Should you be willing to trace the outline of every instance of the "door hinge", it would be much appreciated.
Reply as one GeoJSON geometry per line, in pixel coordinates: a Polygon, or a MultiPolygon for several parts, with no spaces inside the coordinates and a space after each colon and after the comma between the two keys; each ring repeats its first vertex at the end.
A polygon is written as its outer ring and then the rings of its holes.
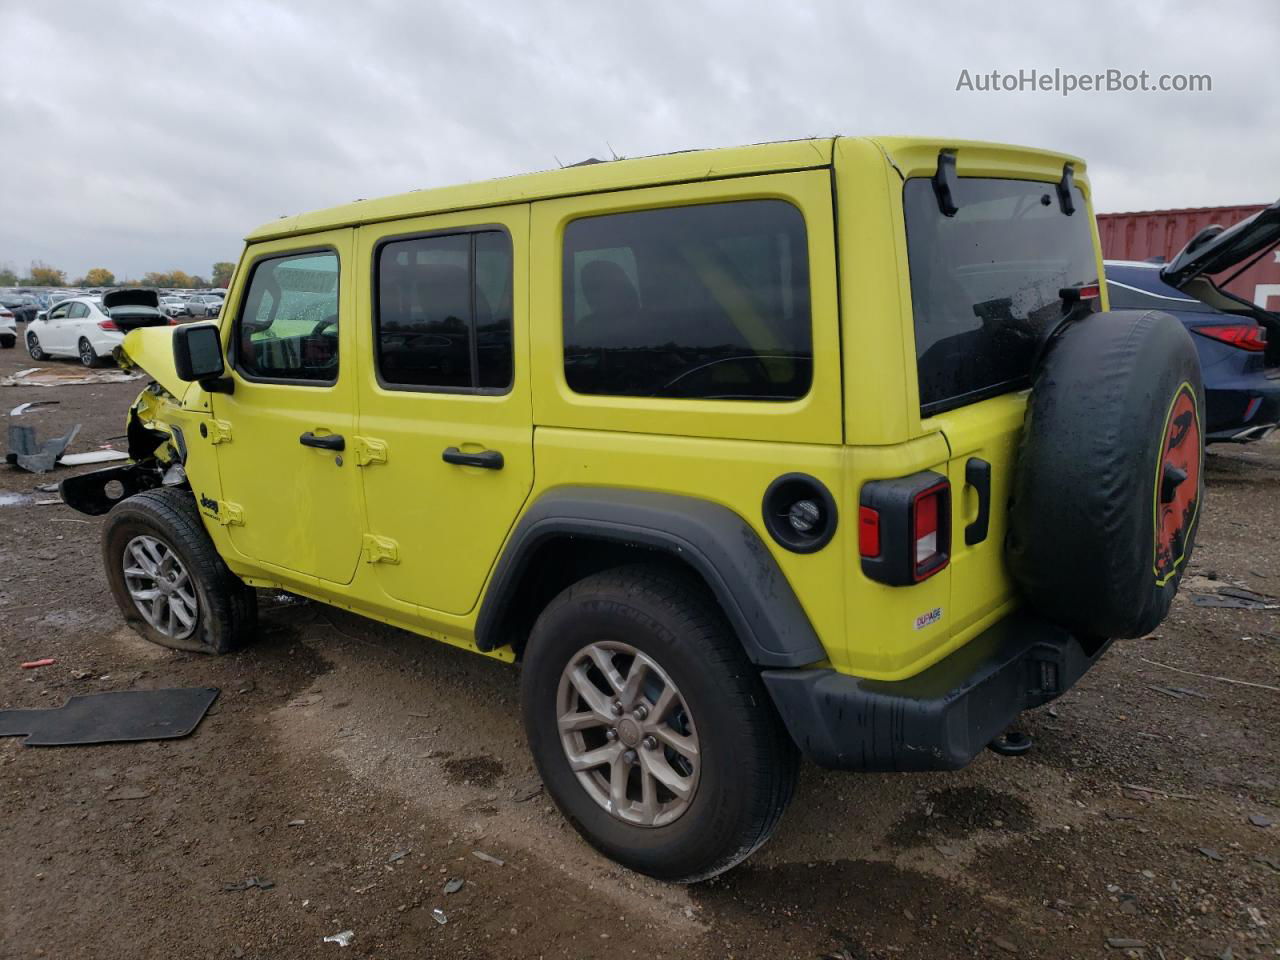
{"type": "Polygon", "coordinates": [[[399,564],[398,543],[392,539],[371,534],[365,534],[363,538],[363,549],[366,563],[380,563],[399,564]]]}
{"type": "Polygon", "coordinates": [[[219,501],[217,507],[217,512],[218,522],[224,526],[235,525],[244,525],[243,508],[238,504],[225,501],[219,501]]]}
{"type": "Polygon", "coordinates": [[[201,423],[200,428],[201,436],[207,438],[212,445],[217,445],[221,443],[230,442],[232,437],[231,425],[228,421],[215,419],[211,419],[201,423]]]}
{"type": "Polygon", "coordinates": [[[357,466],[364,466],[381,463],[387,463],[388,457],[387,445],[385,441],[372,438],[355,436],[352,443],[357,466]]]}

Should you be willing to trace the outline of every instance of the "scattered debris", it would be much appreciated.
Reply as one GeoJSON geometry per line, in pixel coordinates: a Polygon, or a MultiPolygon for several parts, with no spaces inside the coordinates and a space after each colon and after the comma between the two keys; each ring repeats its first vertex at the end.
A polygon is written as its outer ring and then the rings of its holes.
{"type": "Polygon", "coordinates": [[[475,850],[471,852],[474,857],[484,862],[493,864],[500,867],[505,865],[505,861],[482,851],[475,850]]]}
{"type": "Polygon", "coordinates": [[[401,861],[411,853],[411,849],[404,849],[393,852],[389,857],[387,861],[389,863],[395,863],[401,861]]]}
{"type": "Polygon", "coordinates": [[[1266,866],[1279,873],[1280,873],[1280,859],[1275,859],[1260,855],[1253,857],[1254,862],[1256,862],[1266,866]]]}
{"type": "Polygon", "coordinates": [[[1170,792],[1162,789],[1135,784],[1126,783],[1122,785],[1122,789],[1150,795],[1155,795],[1173,799],[1193,800],[1197,799],[1194,795],[1170,792]]]}
{"type": "Polygon", "coordinates": [[[434,908],[431,912],[432,917],[438,924],[443,925],[447,923],[448,921],[447,915],[439,908],[434,908]]]}
{"type": "Polygon", "coordinates": [[[1264,815],[1260,814],[1251,814],[1248,819],[1251,824],[1257,827],[1264,828],[1269,828],[1276,822],[1264,815]]]}
{"type": "Polygon", "coordinates": [[[275,885],[272,881],[266,880],[255,876],[251,876],[241,883],[225,883],[223,887],[224,892],[240,892],[255,888],[263,890],[271,890],[275,885]]]}
{"type": "MultiPolygon", "coordinates": [[[[1269,610],[1280,609],[1280,604],[1272,602],[1256,594],[1251,597],[1224,593],[1217,594],[1191,594],[1192,603],[1201,607],[1241,609],[1250,610],[1269,610]]],[[[1238,593],[1251,593],[1248,591],[1238,591],[1238,593]]]]}
{"type": "Polygon", "coordinates": [[[20,664],[20,669],[34,669],[55,664],[57,662],[55,658],[44,658],[25,662],[20,664]]]}
{"type": "Polygon", "coordinates": [[[452,878],[446,882],[443,888],[444,894],[449,895],[453,894],[462,889],[465,884],[465,880],[461,878],[452,878]]]}
{"type": "Polygon", "coordinates": [[[1246,912],[1255,926],[1262,927],[1268,926],[1267,922],[1262,916],[1260,909],[1254,906],[1246,907],[1246,912]]]}
{"type": "Polygon", "coordinates": [[[1205,847],[1200,847],[1196,850],[1210,860],[1217,862],[1223,862],[1225,859],[1219,852],[1214,849],[1205,847]]]}
{"type": "Polygon", "coordinates": [[[61,458],[60,462],[67,466],[74,466],[124,460],[129,459],[128,454],[122,451],[111,449],[100,449],[93,451],[68,455],[61,458]]]}
{"type": "Polygon", "coordinates": [[[952,858],[960,856],[962,852],[959,846],[948,844],[936,844],[935,849],[945,857],[952,858]]]}
{"type": "Polygon", "coordinates": [[[37,400],[22,403],[10,410],[9,415],[11,417],[19,416],[31,409],[41,406],[60,404],[59,400],[37,400]]]}
{"type": "MultiPolygon", "coordinates": [[[[1236,685],[1266,690],[1280,693],[1280,687],[1191,671],[1180,668],[1144,657],[1137,657],[1140,661],[1167,669],[1184,675],[1236,685]]],[[[1275,608],[1280,610],[1280,603],[1275,608]]]]}
{"type": "Polygon", "coordinates": [[[346,947],[350,945],[354,938],[354,931],[350,930],[345,930],[336,934],[323,937],[323,942],[327,943],[329,942],[336,943],[342,947],[346,947]]]}
{"type": "Polygon", "coordinates": [[[1146,942],[1138,939],[1115,937],[1108,937],[1106,940],[1106,946],[1110,949],[1145,949],[1147,946],[1146,942]]]}
{"type": "Polygon", "coordinates": [[[107,794],[104,799],[111,802],[141,800],[152,796],[152,792],[141,788],[136,788],[124,787],[107,794]]]}
{"type": "Polygon", "coordinates": [[[0,386],[31,386],[52,387],[68,385],[95,384],[129,382],[142,379],[142,374],[134,374],[118,369],[90,370],[86,368],[68,367],[54,368],[30,368],[18,371],[11,375],[0,380],[0,386]]]}
{"type": "Polygon", "coordinates": [[[8,451],[5,462],[32,473],[47,473],[62,459],[66,449],[74,440],[80,429],[80,424],[76,425],[64,436],[45,441],[43,444],[37,444],[35,427],[10,424],[8,430],[8,451]]]}
{"type": "Polygon", "coordinates": [[[315,694],[303,695],[290,700],[287,704],[288,707],[306,707],[315,705],[323,701],[323,694],[315,694]]]}
{"type": "Polygon", "coordinates": [[[512,794],[512,801],[516,803],[523,803],[535,798],[543,793],[543,784],[539,781],[514,788],[512,794]]]}
{"type": "Polygon", "coordinates": [[[286,825],[290,827],[298,827],[306,825],[307,821],[303,819],[290,820],[286,825]]]}

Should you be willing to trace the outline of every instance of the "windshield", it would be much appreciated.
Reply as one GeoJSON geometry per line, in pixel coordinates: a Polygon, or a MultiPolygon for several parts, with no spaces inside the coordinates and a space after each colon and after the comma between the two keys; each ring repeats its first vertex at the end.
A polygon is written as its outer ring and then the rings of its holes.
{"type": "Polygon", "coordinates": [[[911,178],[903,187],[922,416],[927,416],[1026,385],[1038,339],[1048,323],[1062,314],[1061,288],[1097,282],[1098,270],[1088,210],[1079,188],[1074,186],[1075,212],[1069,216],[1061,210],[1054,183],[960,177],[953,196],[959,211],[949,218],[941,213],[930,178],[911,178]]]}

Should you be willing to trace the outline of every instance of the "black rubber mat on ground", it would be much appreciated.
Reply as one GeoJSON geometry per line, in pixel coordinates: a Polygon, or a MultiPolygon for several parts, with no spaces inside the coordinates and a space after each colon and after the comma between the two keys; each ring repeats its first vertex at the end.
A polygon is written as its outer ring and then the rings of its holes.
{"type": "Polygon", "coordinates": [[[24,746],[76,745],[186,737],[195,729],[220,692],[217,688],[181,688],[173,689],[120,691],[71,697],[62,707],[53,709],[27,709],[0,711],[0,736],[25,736],[24,746]]]}

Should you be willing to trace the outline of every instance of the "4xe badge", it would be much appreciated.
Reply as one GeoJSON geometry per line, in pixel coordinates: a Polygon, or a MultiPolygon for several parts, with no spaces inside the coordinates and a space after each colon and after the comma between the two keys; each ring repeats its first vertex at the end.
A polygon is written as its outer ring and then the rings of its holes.
{"type": "Polygon", "coordinates": [[[943,613],[942,607],[937,607],[916,617],[914,623],[915,630],[920,630],[932,625],[941,620],[943,613]]]}

